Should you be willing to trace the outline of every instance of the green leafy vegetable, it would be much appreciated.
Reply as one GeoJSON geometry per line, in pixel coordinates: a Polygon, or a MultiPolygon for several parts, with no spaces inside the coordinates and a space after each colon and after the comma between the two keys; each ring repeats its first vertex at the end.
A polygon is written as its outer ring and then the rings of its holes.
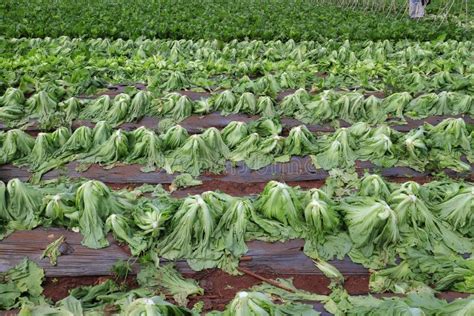
{"type": "Polygon", "coordinates": [[[159,293],[172,296],[177,303],[182,306],[186,306],[188,301],[186,297],[194,295],[203,295],[204,291],[195,280],[189,279],[184,279],[178,271],[176,271],[173,265],[169,264],[162,266],[157,266],[150,264],[148,264],[141,270],[137,276],[137,280],[140,286],[153,289],[159,293]]]}
{"type": "Polygon", "coordinates": [[[118,214],[111,214],[107,219],[105,223],[105,231],[107,232],[112,231],[116,239],[126,242],[130,249],[133,256],[137,256],[143,252],[147,248],[147,244],[142,237],[138,236],[134,236],[132,229],[130,228],[130,224],[128,220],[125,216],[118,214]]]}
{"type": "Polygon", "coordinates": [[[0,309],[7,310],[18,308],[22,302],[26,301],[39,304],[38,303],[45,302],[41,295],[42,295],[43,289],[41,285],[44,277],[44,273],[42,269],[38,267],[35,263],[25,258],[19,264],[5,272],[0,273],[0,309]]]}
{"type": "Polygon", "coordinates": [[[349,167],[353,166],[356,158],[356,155],[352,149],[353,145],[353,141],[350,137],[348,130],[344,128],[337,131],[331,138],[325,140],[320,153],[315,156],[313,161],[315,161],[316,165],[321,167],[326,170],[337,167],[349,167]]]}
{"type": "Polygon", "coordinates": [[[60,246],[64,243],[65,239],[65,237],[64,236],[60,236],[60,237],[48,245],[46,249],[42,252],[41,259],[48,257],[50,260],[51,265],[55,266],[57,263],[57,259],[61,254],[60,249],[59,251],[60,246]]]}
{"type": "Polygon", "coordinates": [[[111,213],[116,214],[130,206],[127,202],[121,201],[120,198],[105,185],[98,181],[91,180],[84,183],[77,189],[76,196],[76,206],[80,212],[79,219],[79,226],[81,233],[84,237],[82,244],[94,249],[106,247],[109,244],[106,238],[104,227],[104,222],[111,213]]]}
{"type": "Polygon", "coordinates": [[[340,207],[343,211],[345,216],[345,220],[350,236],[356,247],[362,249],[365,255],[370,256],[376,247],[386,247],[395,243],[400,239],[397,219],[397,215],[385,201],[369,197],[362,197],[356,198],[354,197],[343,202],[340,207]]]}
{"type": "Polygon", "coordinates": [[[284,225],[288,225],[297,232],[302,232],[303,215],[304,211],[299,196],[299,192],[286,184],[273,181],[268,182],[259,198],[256,202],[255,206],[256,210],[266,218],[276,220],[284,225]]]}
{"type": "Polygon", "coordinates": [[[193,186],[197,186],[202,184],[202,181],[195,179],[189,174],[184,173],[186,174],[181,174],[177,176],[173,179],[173,181],[170,186],[170,192],[172,192],[180,188],[185,188],[193,186]]]}

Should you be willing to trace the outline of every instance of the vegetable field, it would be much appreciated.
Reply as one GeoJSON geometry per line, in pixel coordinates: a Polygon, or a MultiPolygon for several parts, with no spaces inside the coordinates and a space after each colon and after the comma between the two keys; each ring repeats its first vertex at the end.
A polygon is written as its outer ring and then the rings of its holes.
{"type": "Polygon", "coordinates": [[[472,3],[463,0],[435,1],[427,7],[424,19],[409,19],[405,1],[247,1],[110,1],[5,1],[0,4],[0,147],[0,314],[10,315],[414,315],[474,315],[474,55],[472,3]]]}

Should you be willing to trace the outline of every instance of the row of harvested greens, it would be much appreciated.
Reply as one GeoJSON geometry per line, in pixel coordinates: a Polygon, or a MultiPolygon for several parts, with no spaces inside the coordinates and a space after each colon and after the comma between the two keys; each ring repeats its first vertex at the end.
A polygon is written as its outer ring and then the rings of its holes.
{"type": "MultiPolygon", "coordinates": [[[[36,120],[42,128],[46,129],[54,127],[70,125],[74,120],[106,121],[115,126],[127,122],[135,122],[146,116],[151,117],[169,118],[175,121],[180,121],[194,114],[203,115],[219,111],[223,115],[242,113],[270,118],[284,116],[297,119],[306,124],[326,123],[341,120],[351,123],[362,121],[371,124],[389,122],[401,124],[405,122],[405,117],[416,119],[439,115],[467,115],[474,116],[474,101],[470,94],[455,92],[430,93],[414,96],[407,92],[396,93],[384,98],[379,98],[373,95],[367,97],[361,92],[338,92],[334,90],[326,90],[316,94],[300,89],[276,102],[274,98],[254,92],[239,92],[228,90],[214,94],[210,97],[195,101],[179,93],[171,93],[155,99],[150,92],[129,87],[128,93],[121,93],[112,98],[107,94],[94,99],[81,99],[73,97],[59,102],[52,92],[40,91],[26,99],[21,89],[9,88],[0,99],[0,122],[10,127],[21,126],[36,120]]],[[[273,83],[260,81],[261,90],[271,89],[273,83]]]]}
{"type": "MultiPolygon", "coordinates": [[[[473,54],[474,43],[470,41],[449,41],[423,42],[408,40],[353,41],[328,39],[319,41],[295,41],[291,39],[286,41],[276,40],[271,41],[251,40],[235,40],[224,42],[216,40],[173,40],[138,38],[134,40],[113,39],[107,38],[84,39],[62,36],[57,38],[0,38],[0,43],[7,57],[13,57],[22,58],[33,57],[37,54],[50,55],[57,58],[84,55],[92,59],[102,57],[109,59],[120,57],[132,58],[138,54],[143,58],[157,55],[167,60],[174,61],[177,68],[185,65],[180,61],[192,59],[197,62],[221,59],[227,63],[225,70],[230,71],[235,70],[238,64],[232,67],[227,64],[233,61],[256,61],[262,67],[269,67],[268,61],[283,61],[300,63],[305,60],[309,60],[319,66],[328,66],[336,61],[345,62],[355,58],[363,61],[369,59],[381,60],[385,59],[394,62],[400,62],[404,67],[418,68],[424,71],[430,70],[456,69],[456,61],[466,67],[457,70],[471,70],[470,65],[464,64],[473,54]],[[437,62],[430,64],[425,63],[435,58],[437,62]],[[414,61],[420,62],[420,65],[413,66],[414,61]],[[328,54],[330,61],[323,59],[328,54]],[[63,54],[57,54],[59,50],[63,54]]],[[[67,63],[59,67],[71,67],[75,66],[67,63]]],[[[52,66],[46,64],[42,67],[52,66]]]]}
{"type": "MultiPolygon", "coordinates": [[[[235,197],[216,191],[209,191],[179,199],[172,197],[159,186],[145,185],[136,189],[115,191],[98,181],[69,181],[55,180],[39,186],[12,179],[6,185],[0,182],[0,213],[2,236],[6,236],[16,230],[32,229],[36,227],[63,227],[82,233],[82,244],[94,249],[108,246],[107,233],[112,233],[117,240],[128,245],[132,254],[146,260],[154,256],[171,260],[186,260],[194,271],[217,267],[236,275],[239,258],[248,251],[246,242],[251,240],[278,241],[301,238],[306,241],[304,250],[307,255],[324,265],[325,260],[341,259],[347,255],[355,262],[374,270],[370,279],[371,291],[405,293],[431,285],[437,290],[451,290],[473,293],[474,263],[472,256],[474,232],[474,186],[470,183],[448,180],[438,180],[421,185],[411,181],[399,184],[386,182],[380,176],[367,174],[359,180],[355,175],[334,172],[321,189],[304,190],[274,181],[269,182],[259,196],[235,197]]],[[[45,254],[53,264],[58,261],[60,240],[49,246],[45,254]]]]}
{"type": "Polygon", "coordinates": [[[322,89],[360,87],[364,89],[394,92],[407,92],[419,93],[449,91],[473,92],[473,45],[472,41],[425,43],[406,41],[338,41],[330,40],[321,42],[269,41],[234,41],[227,43],[216,41],[171,41],[139,39],[132,41],[101,39],[83,40],[64,38],[57,39],[0,39],[4,58],[0,59],[0,93],[11,87],[16,87],[27,93],[53,90],[59,95],[93,94],[110,84],[137,83],[146,83],[152,91],[161,94],[167,91],[198,88],[213,90],[231,89],[251,84],[256,87],[260,77],[267,77],[277,84],[274,92],[282,89],[315,88],[322,89]]]}
{"type": "Polygon", "coordinates": [[[345,74],[315,74],[301,70],[288,71],[277,74],[269,73],[247,76],[236,77],[232,74],[226,75],[211,75],[203,73],[197,74],[166,70],[160,70],[145,80],[140,78],[117,82],[117,78],[108,78],[108,80],[100,80],[95,77],[82,81],[70,86],[65,82],[57,80],[48,80],[44,82],[26,76],[10,86],[3,86],[2,93],[11,88],[17,88],[27,95],[46,91],[59,100],[63,100],[73,96],[89,96],[97,94],[107,88],[116,88],[130,86],[146,87],[157,96],[163,96],[167,93],[185,90],[199,92],[217,92],[225,90],[231,90],[236,93],[250,92],[275,98],[282,93],[286,93],[290,90],[305,89],[313,91],[334,90],[352,91],[356,90],[375,91],[387,94],[407,92],[416,95],[427,93],[456,92],[468,94],[474,92],[474,75],[453,74],[444,71],[428,75],[420,72],[406,73],[398,73],[387,79],[387,82],[380,83],[380,78],[374,83],[365,83],[363,79],[356,79],[345,74]]]}
{"type": "Polygon", "coordinates": [[[114,267],[115,280],[110,279],[96,285],[73,288],[67,297],[55,303],[43,296],[44,271],[33,262],[25,259],[21,263],[0,275],[0,290],[4,295],[0,296],[0,308],[7,309],[20,308],[18,316],[37,316],[48,315],[71,316],[119,315],[130,316],[136,315],[191,316],[205,315],[214,316],[250,316],[273,315],[315,316],[320,315],[309,303],[320,302],[328,312],[337,315],[410,315],[467,316],[472,314],[474,296],[448,301],[436,298],[433,290],[426,288],[410,292],[405,296],[378,298],[370,295],[350,296],[343,286],[344,278],[334,266],[322,261],[316,262],[316,266],[331,280],[329,295],[320,295],[296,288],[291,279],[280,279],[274,280],[280,287],[263,282],[249,289],[237,292],[233,300],[225,307],[224,311],[212,311],[203,313],[210,308],[202,301],[197,301],[204,291],[195,280],[183,278],[174,268],[172,264],[162,265],[156,260],[143,265],[137,277],[138,287],[132,288],[126,285],[122,280],[130,270],[130,265],[119,261],[114,267]],[[188,303],[188,297],[193,297],[194,304],[188,303]],[[172,300],[174,304],[167,301],[172,300]]]}
{"type": "Polygon", "coordinates": [[[259,169],[274,163],[289,162],[293,156],[310,156],[314,167],[329,170],[333,168],[346,168],[354,166],[356,160],[367,160],[380,167],[407,166],[419,171],[450,169],[461,172],[471,170],[470,162],[474,162],[474,131],[472,125],[465,124],[463,119],[446,119],[434,126],[426,124],[407,133],[398,132],[385,125],[372,127],[366,123],[357,123],[348,128],[339,128],[333,133],[315,135],[304,126],[293,127],[287,136],[281,136],[282,126],[277,120],[263,119],[248,123],[233,121],[220,131],[215,128],[208,128],[199,134],[189,135],[186,129],[179,125],[173,125],[160,134],[143,127],[131,131],[115,130],[103,120],[93,128],[82,126],[71,132],[68,128],[63,127],[48,133],[41,133],[34,137],[18,129],[0,132],[0,164],[12,163],[21,166],[27,166],[35,175],[35,181],[39,180],[45,173],[72,161],[80,162],[79,171],[84,171],[92,164],[97,163],[110,168],[119,163],[142,164],[142,171],[147,172],[162,168],[169,173],[182,172],[197,176],[206,170],[215,173],[225,172],[227,162],[238,163],[242,162],[251,169],[259,169]]]}

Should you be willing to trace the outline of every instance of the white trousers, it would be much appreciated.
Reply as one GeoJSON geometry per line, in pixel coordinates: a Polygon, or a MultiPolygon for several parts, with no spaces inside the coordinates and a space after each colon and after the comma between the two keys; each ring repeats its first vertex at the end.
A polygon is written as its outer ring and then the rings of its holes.
{"type": "Polygon", "coordinates": [[[425,10],[424,5],[423,5],[421,0],[410,0],[409,5],[409,14],[411,18],[420,18],[424,16],[425,12],[425,10]]]}

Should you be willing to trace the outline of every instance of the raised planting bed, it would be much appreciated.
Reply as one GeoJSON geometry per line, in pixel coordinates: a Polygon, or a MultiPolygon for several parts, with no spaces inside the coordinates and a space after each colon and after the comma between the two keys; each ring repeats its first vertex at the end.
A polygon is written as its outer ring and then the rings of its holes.
{"type": "MultiPolygon", "coordinates": [[[[139,264],[130,255],[127,246],[120,245],[109,235],[110,246],[102,249],[91,249],[81,245],[82,236],[78,233],[58,228],[39,228],[31,231],[17,231],[0,242],[0,273],[8,270],[27,257],[44,269],[46,278],[44,285],[44,295],[57,302],[67,296],[69,290],[81,285],[96,285],[108,279],[113,279],[111,268],[119,260],[130,260],[134,262],[132,273],[125,281],[130,288],[136,287],[133,276],[139,269],[139,264]],[[48,258],[40,259],[44,249],[53,241],[62,236],[66,237],[61,249],[62,255],[58,257],[56,266],[51,265],[48,258]]],[[[176,261],[176,268],[185,276],[197,280],[204,290],[204,295],[191,297],[189,307],[200,300],[204,301],[204,310],[223,310],[237,292],[266,281],[279,286],[278,282],[272,281],[277,278],[292,278],[294,284],[297,288],[320,294],[330,294],[328,287],[330,281],[302,251],[304,241],[299,239],[284,242],[270,243],[258,241],[248,242],[248,252],[241,259],[239,267],[242,274],[238,276],[232,276],[218,269],[211,269],[200,271],[192,271],[185,261],[176,261]]],[[[344,260],[329,261],[344,275],[344,287],[350,295],[366,295],[369,291],[369,283],[370,271],[346,257],[344,260]]],[[[438,297],[450,301],[456,298],[467,297],[468,294],[450,291],[439,293],[438,297]]],[[[324,315],[330,315],[324,309],[322,304],[317,302],[308,302],[324,315]]],[[[394,295],[392,294],[373,294],[377,297],[394,295]]]]}

